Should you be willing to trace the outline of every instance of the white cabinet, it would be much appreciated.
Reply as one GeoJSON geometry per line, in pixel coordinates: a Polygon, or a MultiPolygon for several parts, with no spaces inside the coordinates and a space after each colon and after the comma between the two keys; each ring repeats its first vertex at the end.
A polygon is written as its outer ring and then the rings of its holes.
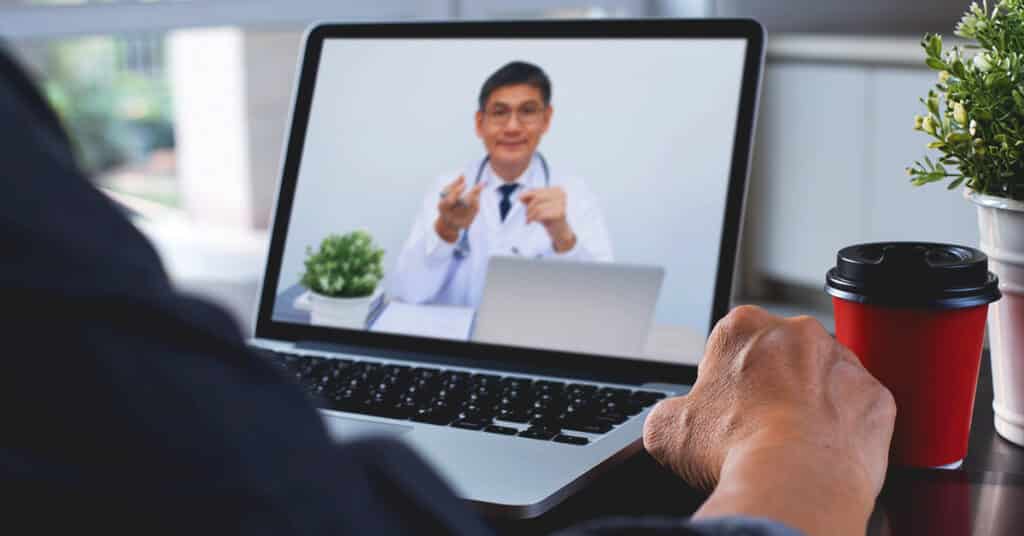
{"type": "Polygon", "coordinates": [[[822,286],[826,270],[834,264],[837,249],[858,242],[890,240],[938,241],[973,245],[978,243],[974,209],[958,192],[948,192],[942,184],[912,187],[903,169],[925,153],[926,135],[912,130],[913,116],[922,109],[918,100],[936,80],[933,72],[924,68],[802,63],[769,63],[766,71],[751,181],[745,240],[750,266],[759,275],[783,282],[809,286],[822,286]]]}
{"type": "Polygon", "coordinates": [[[978,236],[975,207],[962,197],[962,190],[948,191],[945,183],[935,183],[919,187],[911,185],[904,169],[928,153],[924,146],[931,140],[926,134],[912,130],[913,114],[924,112],[924,106],[917,101],[937,79],[933,70],[919,69],[873,68],[866,71],[868,106],[866,119],[870,135],[865,156],[867,174],[862,184],[867,193],[865,238],[872,241],[891,240],[907,240],[949,242],[977,246],[978,236]]]}

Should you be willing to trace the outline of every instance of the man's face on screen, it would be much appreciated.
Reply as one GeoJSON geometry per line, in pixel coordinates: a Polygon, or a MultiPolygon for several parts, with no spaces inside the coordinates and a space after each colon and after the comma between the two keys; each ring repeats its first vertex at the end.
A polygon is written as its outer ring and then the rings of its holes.
{"type": "Polygon", "coordinates": [[[497,88],[490,95],[483,110],[476,113],[476,128],[478,136],[482,139],[488,153],[495,164],[511,166],[524,163],[530,159],[549,126],[553,109],[545,104],[540,90],[527,84],[517,84],[497,88]]]}

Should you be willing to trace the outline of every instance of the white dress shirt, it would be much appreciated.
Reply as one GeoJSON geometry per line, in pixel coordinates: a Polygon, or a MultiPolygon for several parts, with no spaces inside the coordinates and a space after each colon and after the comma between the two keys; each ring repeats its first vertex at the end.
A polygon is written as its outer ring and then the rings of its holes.
{"type": "MultiPolygon", "coordinates": [[[[613,256],[602,213],[593,194],[581,179],[550,176],[550,187],[560,186],[566,193],[567,220],[576,236],[576,243],[570,251],[555,253],[550,237],[542,224],[536,222],[527,224],[525,207],[518,197],[529,190],[545,187],[545,171],[536,155],[524,173],[512,182],[520,185],[510,196],[511,206],[503,222],[498,205],[503,197],[497,187],[508,183],[496,175],[488,163],[479,180],[486,185],[479,196],[480,208],[470,227],[462,232],[467,234],[468,250],[458,247],[461,242],[449,243],[436,234],[434,225],[439,213],[440,191],[458,177],[459,173],[439,177],[425,196],[412,230],[388,277],[388,289],[392,298],[409,303],[478,306],[483,291],[488,260],[493,255],[517,255],[536,258],[546,257],[578,260],[613,261],[613,256]],[[460,260],[456,254],[456,248],[466,251],[460,260]]],[[[466,179],[465,193],[472,189],[481,160],[462,172],[466,179]]]]}

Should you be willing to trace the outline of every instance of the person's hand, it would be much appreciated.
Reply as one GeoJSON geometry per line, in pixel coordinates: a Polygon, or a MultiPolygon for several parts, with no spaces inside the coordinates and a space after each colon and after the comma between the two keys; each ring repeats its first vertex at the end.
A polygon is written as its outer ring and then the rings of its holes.
{"type": "Polygon", "coordinates": [[[654,408],[644,424],[643,444],[653,457],[695,486],[708,490],[719,487],[701,510],[707,515],[745,514],[778,518],[811,533],[845,534],[843,520],[852,533],[862,532],[885,477],[896,408],[891,393],[866,371],[852,352],[833,339],[816,321],[808,317],[782,319],[751,305],[737,308],[719,322],[710,335],[695,385],[686,396],[664,400],[654,408]]]}
{"type": "Polygon", "coordinates": [[[446,186],[442,192],[442,196],[438,206],[439,215],[435,223],[435,230],[442,239],[453,244],[458,238],[459,231],[468,228],[472,223],[479,211],[479,196],[485,184],[479,183],[470,189],[466,196],[461,195],[466,191],[465,176],[461,174],[456,180],[446,186]]]}
{"type": "Polygon", "coordinates": [[[526,206],[526,224],[537,222],[542,224],[550,237],[555,251],[564,252],[574,248],[576,241],[576,237],[567,220],[566,202],[566,195],[563,189],[559,187],[550,187],[530,190],[519,196],[520,201],[526,206]]]}

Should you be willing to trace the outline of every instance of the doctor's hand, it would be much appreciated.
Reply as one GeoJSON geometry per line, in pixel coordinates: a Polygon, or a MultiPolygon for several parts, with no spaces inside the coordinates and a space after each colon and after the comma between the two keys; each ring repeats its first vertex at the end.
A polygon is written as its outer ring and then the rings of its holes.
{"type": "Polygon", "coordinates": [[[693,517],[743,515],[772,518],[809,534],[863,535],[885,475],[896,410],[892,395],[861,364],[852,352],[832,338],[817,321],[807,317],[783,319],[754,306],[738,307],[718,323],[710,335],[694,387],[686,396],[664,400],[652,410],[644,425],[643,444],[653,457],[694,485],[714,492],[693,517]]]}
{"type": "Polygon", "coordinates": [[[435,223],[435,230],[442,239],[453,244],[458,238],[459,231],[467,228],[471,225],[479,210],[479,196],[485,184],[479,183],[469,190],[467,194],[463,197],[466,187],[466,181],[464,175],[460,175],[456,180],[446,186],[442,193],[442,197],[438,205],[439,216],[435,223]]]}
{"type": "Polygon", "coordinates": [[[566,209],[567,204],[566,195],[563,189],[558,187],[532,189],[518,197],[525,206],[526,210],[526,223],[540,222],[550,236],[555,251],[561,253],[571,250],[576,245],[576,235],[568,223],[566,209]]]}

